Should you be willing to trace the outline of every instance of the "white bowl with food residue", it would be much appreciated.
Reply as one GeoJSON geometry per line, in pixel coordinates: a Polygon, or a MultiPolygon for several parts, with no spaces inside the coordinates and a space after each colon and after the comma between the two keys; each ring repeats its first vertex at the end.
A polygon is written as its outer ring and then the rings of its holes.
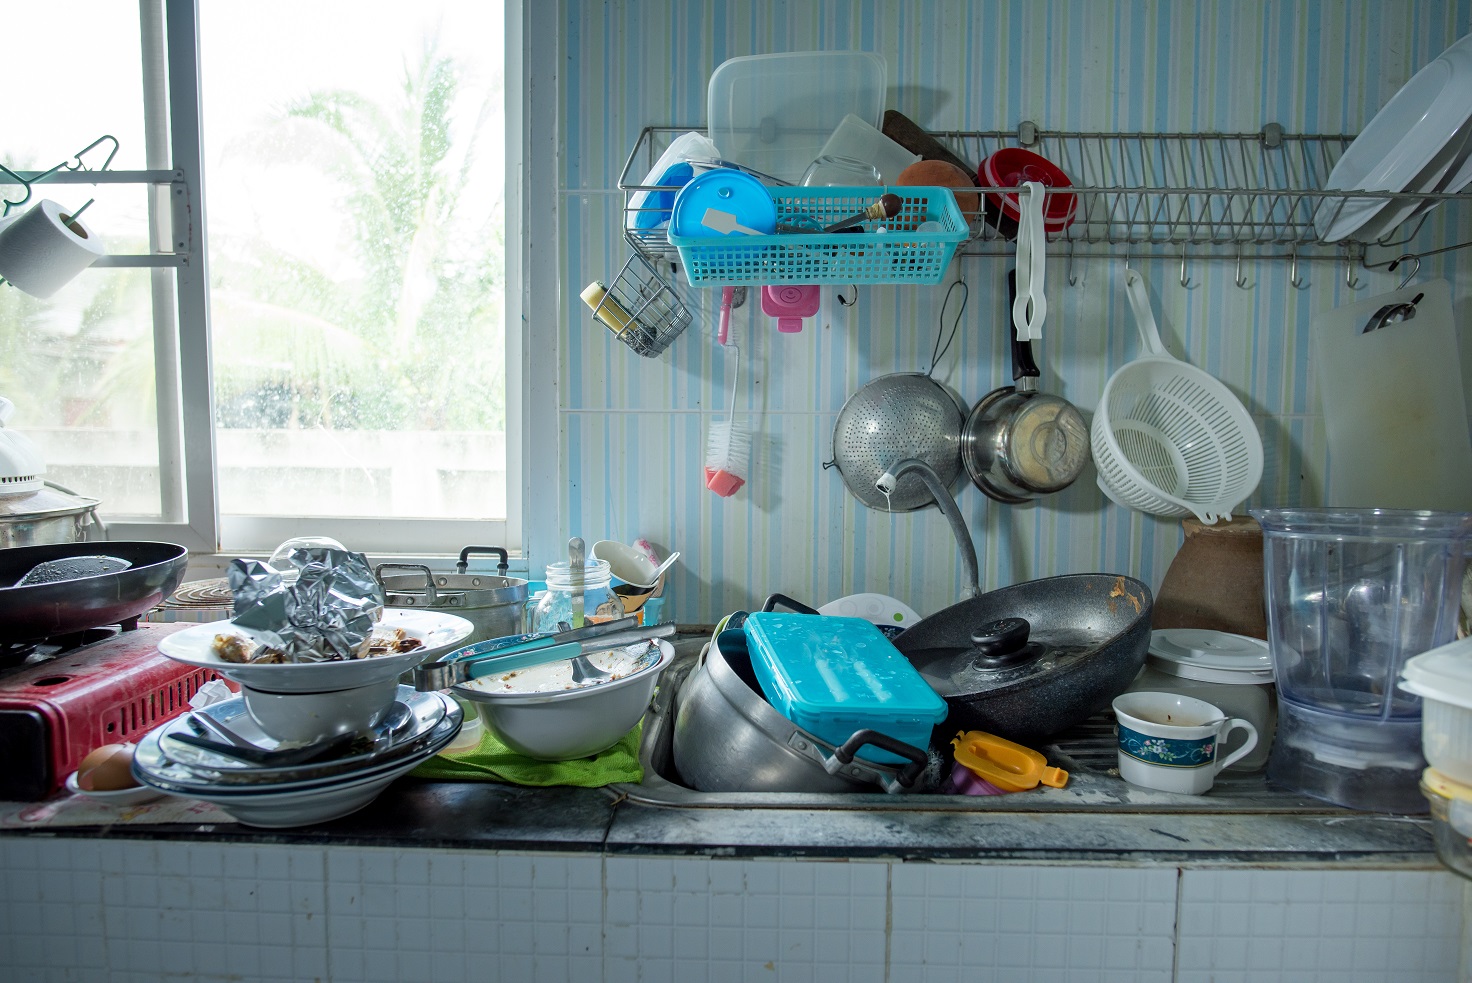
{"type": "Polygon", "coordinates": [[[575,681],[570,660],[562,660],[500,674],[486,676],[453,686],[453,694],[474,704],[481,720],[509,749],[536,760],[561,761],[592,756],[614,745],[642,719],[659,677],[675,656],[673,648],[667,641],[657,640],[588,654],[584,657],[593,667],[609,674],[608,678],[575,681]]]}
{"type": "Polygon", "coordinates": [[[374,631],[420,643],[406,652],[391,651],[354,659],[297,663],[226,661],[219,639],[239,639],[246,650],[254,642],[249,633],[228,621],[204,623],[185,628],[159,640],[159,651],[170,659],[210,670],[251,689],[266,693],[326,693],[390,683],[423,662],[430,661],[464,643],[475,628],[466,618],[439,612],[388,608],[374,631]]]}

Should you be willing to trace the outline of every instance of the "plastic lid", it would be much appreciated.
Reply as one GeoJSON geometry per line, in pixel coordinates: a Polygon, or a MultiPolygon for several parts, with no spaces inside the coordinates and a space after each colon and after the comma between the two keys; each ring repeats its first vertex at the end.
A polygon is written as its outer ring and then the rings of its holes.
{"type": "Polygon", "coordinates": [[[1151,667],[1163,673],[1196,680],[1233,684],[1272,684],[1275,678],[1270,649],[1265,641],[1237,634],[1205,629],[1176,628],[1152,631],[1148,662],[1151,667]]]}
{"type": "Polygon", "coordinates": [[[794,184],[800,181],[806,168],[821,154],[826,140],[849,113],[877,128],[880,122],[886,93],[887,69],[884,59],[876,53],[855,51],[808,51],[776,53],[737,57],[721,63],[711,74],[708,89],[708,134],[719,150],[721,157],[794,184]]]}
{"type": "Polygon", "coordinates": [[[1048,766],[1045,758],[1041,753],[992,734],[980,731],[961,732],[952,741],[956,763],[967,768],[980,778],[1004,791],[1019,791],[1033,788],[1040,783],[1053,787],[1061,788],[1067,783],[1068,773],[1062,769],[1048,766]]]}
{"type": "Polygon", "coordinates": [[[1472,637],[1455,641],[1410,658],[1402,668],[1400,689],[1422,697],[1466,708],[1472,708],[1472,637]]]}
{"type": "Polygon", "coordinates": [[[1456,781],[1434,768],[1427,767],[1422,774],[1422,784],[1427,789],[1446,798],[1472,803],[1472,786],[1456,781]]]}

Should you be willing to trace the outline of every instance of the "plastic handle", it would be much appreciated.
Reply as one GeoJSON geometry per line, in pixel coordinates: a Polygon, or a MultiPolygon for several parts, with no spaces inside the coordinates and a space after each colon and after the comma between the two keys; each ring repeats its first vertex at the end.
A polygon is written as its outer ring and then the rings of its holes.
{"type": "Polygon", "coordinates": [[[1124,281],[1128,298],[1135,317],[1137,327],[1145,354],[1158,357],[1173,358],[1163,345],[1150,304],[1143,276],[1139,271],[1127,267],[1124,272],[1124,281]]]}
{"type": "Polygon", "coordinates": [[[1229,718],[1223,722],[1224,726],[1218,730],[1218,745],[1225,744],[1228,737],[1233,730],[1241,728],[1248,732],[1247,742],[1224,760],[1219,760],[1212,774],[1217,774],[1245,756],[1256,747],[1259,737],[1256,727],[1249,721],[1242,718],[1229,718]]]}
{"type": "Polygon", "coordinates": [[[735,287],[727,286],[722,288],[722,296],[720,308],[720,315],[717,338],[718,344],[725,346],[728,339],[732,304],[735,287]]]}
{"type": "Polygon", "coordinates": [[[1046,240],[1043,219],[1044,188],[1039,182],[1025,182],[1020,197],[1021,212],[1017,242],[1018,254],[1018,296],[1013,305],[1013,319],[1020,339],[1026,341],[1040,340],[1042,324],[1046,316],[1047,306],[1044,288],[1046,260],[1046,240]]]}
{"type": "Polygon", "coordinates": [[[457,574],[463,574],[467,572],[469,559],[472,554],[487,554],[494,555],[498,558],[497,569],[498,575],[505,577],[509,569],[509,554],[505,548],[496,546],[466,546],[460,551],[456,568],[457,574]]]}
{"type": "MultiPolygon", "coordinates": [[[[1034,360],[1031,342],[1020,337],[1020,330],[1014,326],[1011,332],[1011,348],[1013,364],[1012,377],[1015,382],[1025,378],[1040,378],[1040,372],[1034,360]]],[[[1012,310],[1015,306],[1018,294],[1017,289],[1017,272],[1013,270],[1007,274],[1008,300],[1008,311],[1012,310]]]]}
{"type": "MultiPolygon", "coordinates": [[[[849,765],[863,746],[870,745],[905,758],[907,763],[896,776],[896,780],[901,787],[910,788],[928,765],[928,757],[926,753],[913,746],[876,731],[865,729],[857,732],[834,751],[833,760],[840,765],[849,765]]],[[[825,770],[836,771],[836,767],[830,770],[825,761],[825,770]]]]}
{"type": "Polygon", "coordinates": [[[795,613],[811,615],[819,615],[819,611],[803,603],[796,601],[781,593],[773,593],[767,597],[763,604],[761,611],[765,613],[773,612],[779,603],[795,613]]]}

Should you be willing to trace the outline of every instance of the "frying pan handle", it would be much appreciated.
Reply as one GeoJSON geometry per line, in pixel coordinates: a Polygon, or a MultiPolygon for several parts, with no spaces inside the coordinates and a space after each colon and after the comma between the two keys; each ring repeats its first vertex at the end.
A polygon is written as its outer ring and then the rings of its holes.
{"type": "Polygon", "coordinates": [[[1007,272],[1008,301],[1006,322],[1011,326],[1010,337],[1013,367],[1012,374],[1013,381],[1019,381],[1025,377],[1040,378],[1040,372],[1034,360],[1031,342],[1020,340],[1015,326],[1010,315],[1017,299],[1017,275],[1015,269],[1007,272]]]}
{"type": "Polygon", "coordinates": [[[494,546],[466,546],[460,551],[456,569],[457,574],[467,573],[469,558],[472,554],[492,554],[498,557],[497,570],[499,575],[505,577],[509,568],[509,554],[505,548],[494,546]]]}
{"type": "Polygon", "coordinates": [[[903,757],[908,762],[895,777],[900,786],[907,789],[912,787],[920,775],[928,765],[928,756],[924,751],[874,730],[865,729],[855,733],[842,745],[835,749],[833,758],[825,761],[825,769],[831,774],[836,774],[840,767],[851,763],[859,750],[867,744],[903,757]]]}
{"type": "Polygon", "coordinates": [[[760,611],[768,613],[774,611],[779,603],[795,613],[813,615],[820,614],[817,610],[805,604],[796,601],[781,593],[773,593],[767,597],[760,611]]]}

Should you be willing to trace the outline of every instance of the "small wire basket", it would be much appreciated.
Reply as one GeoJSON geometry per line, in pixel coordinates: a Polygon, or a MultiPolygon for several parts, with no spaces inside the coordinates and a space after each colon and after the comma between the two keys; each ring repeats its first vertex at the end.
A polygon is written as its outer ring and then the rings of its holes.
{"type": "Polygon", "coordinates": [[[635,251],[624,265],[612,283],[606,287],[596,281],[583,292],[582,299],[590,308],[594,322],[610,330],[618,338],[641,356],[653,358],[665,351],[674,339],[682,333],[692,320],[692,314],[648,262],[635,251]]]}

